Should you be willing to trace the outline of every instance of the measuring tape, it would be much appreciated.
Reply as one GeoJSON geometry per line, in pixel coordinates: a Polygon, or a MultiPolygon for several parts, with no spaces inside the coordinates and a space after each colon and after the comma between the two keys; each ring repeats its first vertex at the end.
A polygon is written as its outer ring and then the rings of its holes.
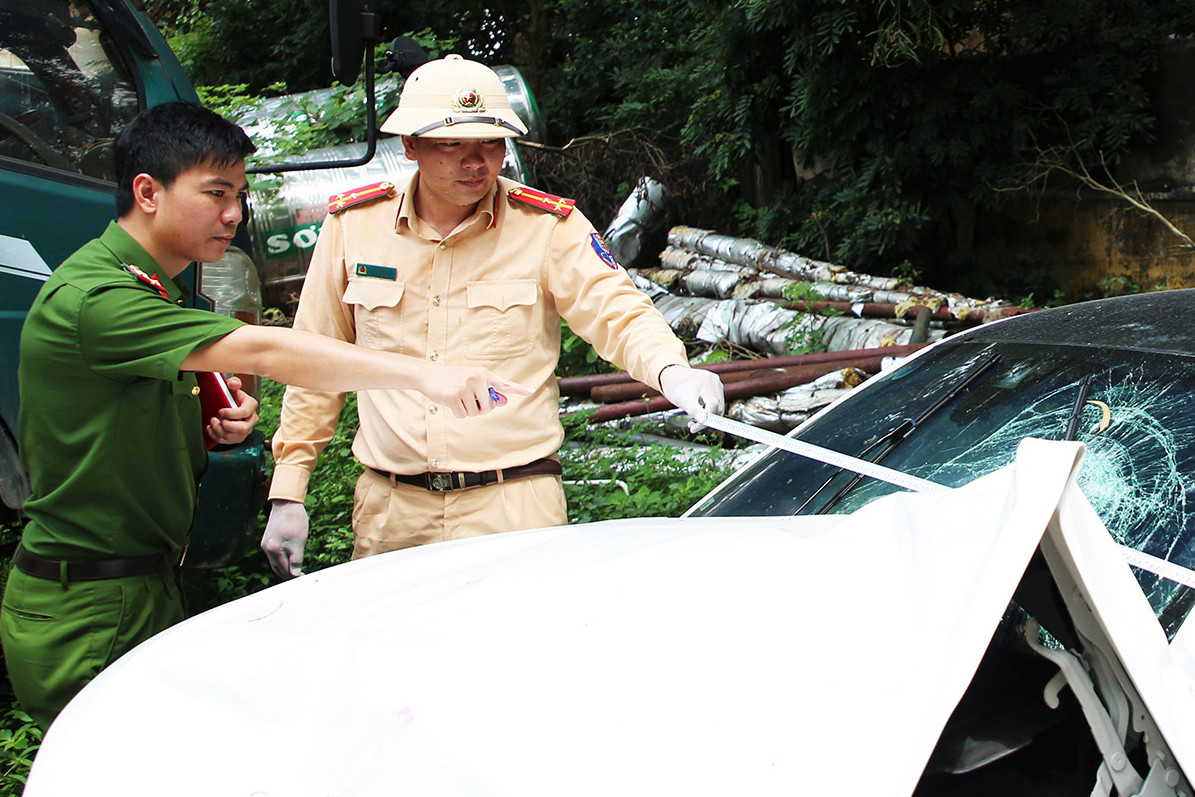
{"type": "Polygon", "coordinates": [[[694,416],[697,422],[711,428],[839,467],[916,492],[944,491],[952,488],[864,460],[784,436],[721,416],[702,412],[701,417],[694,416]]]}
{"type": "MultiPolygon", "coordinates": [[[[713,429],[845,469],[916,492],[944,491],[952,488],[864,460],[784,436],[721,416],[702,412],[695,420],[701,424],[713,429]]],[[[1130,565],[1191,588],[1195,590],[1195,571],[1169,561],[1117,543],[1123,557],[1130,565]]]]}
{"type": "Polygon", "coordinates": [[[1119,547],[1124,558],[1130,565],[1191,588],[1195,589],[1195,571],[1161,558],[1157,557],[1118,543],[1119,547]]]}

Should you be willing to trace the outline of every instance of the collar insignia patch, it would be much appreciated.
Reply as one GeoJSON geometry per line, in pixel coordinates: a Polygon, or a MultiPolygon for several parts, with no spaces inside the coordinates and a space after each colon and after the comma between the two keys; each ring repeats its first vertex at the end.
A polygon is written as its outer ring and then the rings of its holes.
{"type": "Polygon", "coordinates": [[[169,294],[166,288],[156,277],[151,275],[134,265],[128,264],[122,264],[124,269],[133,275],[138,279],[154,288],[163,298],[170,299],[169,294]]]}

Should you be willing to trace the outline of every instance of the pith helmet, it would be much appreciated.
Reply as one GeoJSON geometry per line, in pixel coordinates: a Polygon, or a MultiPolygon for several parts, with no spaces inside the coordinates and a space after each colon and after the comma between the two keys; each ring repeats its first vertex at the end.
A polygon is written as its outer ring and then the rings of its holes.
{"type": "Polygon", "coordinates": [[[467,139],[484,139],[526,135],[526,127],[511,108],[505,89],[500,78],[483,64],[465,59],[458,55],[449,55],[444,58],[426,63],[414,71],[406,80],[396,109],[380,128],[384,133],[432,138],[467,139]]]}

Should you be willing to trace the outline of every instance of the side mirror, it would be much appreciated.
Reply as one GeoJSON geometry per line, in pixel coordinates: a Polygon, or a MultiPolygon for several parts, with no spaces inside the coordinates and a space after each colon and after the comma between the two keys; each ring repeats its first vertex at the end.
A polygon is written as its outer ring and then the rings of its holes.
{"type": "Polygon", "coordinates": [[[384,57],[384,61],[378,70],[379,74],[394,72],[399,74],[405,79],[417,68],[428,61],[426,53],[418,43],[410,37],[403,36],[394,39],[390,44],[384,57]]]}
{"type": "Polygon", "coordinates": [[[341,85],[350,86],[355,82],[360,71],[367,43],[377,40],[380,36],[380,26],[376,15],[367,9],[362,0],[329,0],[329,18],[330,22],[333,76],[341,85]]]}

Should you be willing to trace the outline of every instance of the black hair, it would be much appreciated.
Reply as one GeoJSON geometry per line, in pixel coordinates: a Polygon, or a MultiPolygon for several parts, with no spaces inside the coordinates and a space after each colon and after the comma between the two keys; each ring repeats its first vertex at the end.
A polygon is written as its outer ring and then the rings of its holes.
{"type": "Polygon", "coordinates": [[[137,116],[118,136],[114,146],[117,182],[116,201],[116,217],[122,217],[133,209],[133,181],[137,174],[147,173],[168,188],[181,172],[207,162],[222,168],[242,161],[257,148],[240,127],[202,106],[187,102],[172,102],[151,107],[137,116]]]}

